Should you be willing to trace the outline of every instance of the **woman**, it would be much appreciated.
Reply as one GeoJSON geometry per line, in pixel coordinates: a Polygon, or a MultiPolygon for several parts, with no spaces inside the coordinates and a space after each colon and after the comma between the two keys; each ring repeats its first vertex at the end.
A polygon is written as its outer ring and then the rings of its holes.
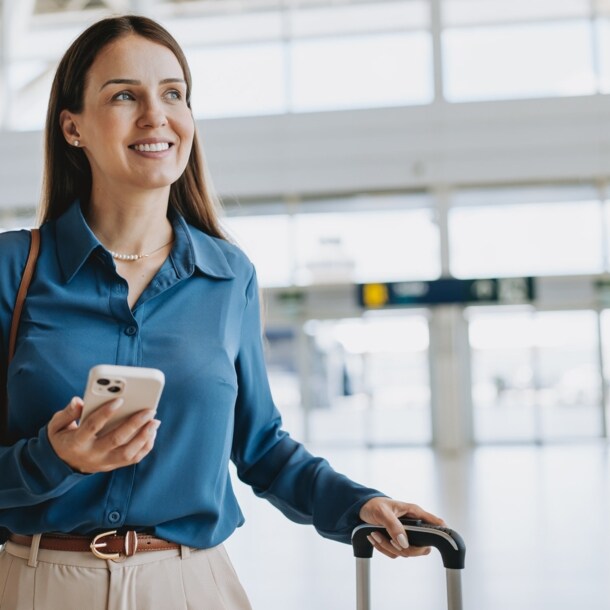
{"type": "MultiPolygon", "coordinates": [[[[227,462],[234,461],[239,477],[297,523],[312,523],[323,536],[345,542],[359,520],[384,525],[390,533],[371,540],[377,550],[391,557],[425,555],[430,549],[410,547],[397,517],[405,515],[442,525],[441,520],[415,505],[393,500],[351,481],[308,452],[281,429],[281,421],[270,394],[263,361],[257,283],[253,267],[241,251],[223,238],[205,180],[190,105],[191,79],[182,49],[161,26],[144,17],[126,16],[103,20],[88,28],[68,49],[58,68],[51,95],[46,126],[46,154],[40,256],[21,319],[16,352],[7,374],[10,411],[8,430],[11,441],[0,448],[0,540],[8,542],[0,557],[0,609],[171,609],[190,608],[239,610],[251,607],[221,544],[244,521],[231,487],[227,462]],[[90,367],[102,363],[156,367],[165,372],[166,384],[156,417],[149,408],[132,416],[109,434],[98,434],[121,401],[110,401],[81,423],[81,393],[90,367]]],[[[2,368],[6,365],[6,348],[11,312],[30,241],[26,231],[0,235],[0,320],[2,368]]]]}

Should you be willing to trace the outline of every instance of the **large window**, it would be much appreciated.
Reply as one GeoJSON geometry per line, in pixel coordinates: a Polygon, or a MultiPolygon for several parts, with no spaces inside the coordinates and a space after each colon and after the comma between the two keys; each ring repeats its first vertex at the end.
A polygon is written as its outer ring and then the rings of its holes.
{"type": "Polygon", "coordinates": [[[294,273],[294,255],[292,245],[292,220],[287,214],[279,214],[271,215],[264,214],[248,216],[237,216],[223,218],[222,223],[230,239],[246,252],[255,265],[260,286],[286,286],[291,285],[294,273]]]}
{"type": "Polygon", "coordinates": [[[598,437],[602,435],[601,378],[596,313],[589,311],[542,312],[523,310],[508,311],[473,308],[469,311],[472,366],[475,439],[480,442],[499,441],[533,441],[598,437]]]}
{"type": "Polygon", "coordinates": [[[428,358],[429,336],[426,316],[420,312],[372,313],[361,319],[346,319],[334,321],[310,320],[304,328],[311,338],[311,377],[307,382],[311,392],[309,410],[310,439],[315,442],[346,442],[365,443],[369,445],[418,444],[429,443],[431,438],[430,395],[428,358]]]}
{"type": "MultiPolygon", "coordinates": [[[[329,0],[282,2],[270,0],[266,2],[153,2],[145,13],[163,23],[186,50],[194,76],[193,108],[196,118],[230,117],[423,104],[433,102],[435,81],[439,84],[438,99],[452,102],[583,95],[610,92],[610,10],[605,2],[586,0],[440,0],[441,57],[434,61],[432,40],[437,22],[431,20],[431,3],[427,0],[359,0],[340,2],[329,0]],[[442,67],[442,74],[434,75],[434,65],[442,67]]],[[[14,3],[14,24],[5,56],[7,71],[0,63],[0,78],[4,79],[4,125],[11,129],[41,129],[51,78],[60,55],[87,24],[107,14],[104,8],[70,11],[71,3],[51,3],[29,15],[33,3],[14,3]]]]}
{"type": "Polygon", "coordinates": [[[503,191],[484,190],[458,194],[455,207],[450,211],[449,224],[451,272],[458,277],[532,276],[541,275],[599,273],[603,268],[603,242],[602,207],[599,201],[594,199],[595,192],[575,190],[514,189],[503,191]]]}
{"type": "Polygon", "coordinates": [[[567,0],[558,3],[551,0],[539,0],[535,2],[520,0],[443,0],[443,27],[442,38],[444,73],[444,93],[447,100],[455,102],[486,100],[586,95],[595,93],[598,89],[597,59],[600,55],[591,14],[591,3],[586,0],[567,0]]]}
{"type": "Polygon", "coordinates": [[[431,102],[433,97],[432,76],[432,58],[430,36],[424,33],[407,34],[382,34],[356,37],[295,41],[291,47],[291,108],[294,112],[419,104],[431,102]]]}
{"type": "Polygon", "coordinates": [[[262,286],[299,285],[430,279],[440,276],[440,242],[439,231],[430,207],[420,207],[425,198],[413,196],[364,198],[357,204],[339,200],[304,203],[290,216],[280,209],[278,214],[231,216],[231,209],[223,222],[229,233],[255,263],[262,286]]]}
{"type": "MultiPolygon", "coordinates": [[[[338,6],[333,3],[296,3],[293,7],[277,2],[260,3],[250,8],[246,2],[236,10],[234,4],[221,2],[153,3],[146,14],[160,20],[184,47],[194,78],[192,104],[195,118],[247,116],[430,103],[433,97],[433,65],[428,1],[424,0],[346,3],[338,6]]],[[[14,43],[6,55],[8,69],[5,74],[0,63],[0,76],[9,95],[3,99],[6,126],[11,129],[40,129],[43,125],[50,84],[58,60],[75,36],[91,21],[103,16],[103,11],[62,12],[61,8],[29,17],[24,3],[15,19],[14,43]]]]}
{"type": "Polygon", "coordinates": [[[251,115],[278,114],[285,112],[287,108],[287,103],[284,79],[285,69],[284,49],[280,43],[259,43],[246,45],[229,45],[189,49],[187,53],[193,79],[192,107],[194,116],[198,118],[206,118],[251,115]]]}
{"type": "Polygon", "coordinates": [[[549,23],[483,27],[449,30],[443,34],[443,56],[445,67],[445,96],[450,101],[457,102],[519,98],[550,97],[593,94],[597,90],[592,65],[591,22],[581,20],[567,23],[549,23]]]}
{"type": "Polygon", "coordinates": [[[371,209],[357,212],[335,211],[299,214],[295,217],[297,252],[297,281],[304,284],[331,281],[355,282],[418,279],[431,279],[440,275],[440,249],[438,229],[430,209],[400,210],[371,209]]]}

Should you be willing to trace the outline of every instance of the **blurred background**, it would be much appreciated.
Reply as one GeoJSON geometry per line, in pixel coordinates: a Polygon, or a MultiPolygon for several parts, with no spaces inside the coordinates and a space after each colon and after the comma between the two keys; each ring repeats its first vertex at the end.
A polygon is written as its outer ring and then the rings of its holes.
{"type": "MultiPolygon", "coordinates": [[[[465,608],[477,609],[606,608],[610,605],[608,410],[610,363],[610,0],[2,0],[0,20],[0,225],[3,230],[32,226],[40,191],[42,133],[50,85],[58,61],[69,44],[88,24],[110,14],[137,12],[159,20],[185,49],[194,78],[193,107],[213,181],[223,205],[222,226],[255,262],[263,289],[265,336],[269,373],[276,402],[292,435],[355,479],[440,514],[466,537],[465,608]]],[[[349,548],[319,538],[312,529],[289,524],[278,512],[239,487],[247,523],[227,544],[256,609],[355,608],[353,563],[349,548]]],[[[442,608],[444,592],[442,566],[435,555],[418,561],[374,561],[373,592],[380,607],[442,608]]]]}

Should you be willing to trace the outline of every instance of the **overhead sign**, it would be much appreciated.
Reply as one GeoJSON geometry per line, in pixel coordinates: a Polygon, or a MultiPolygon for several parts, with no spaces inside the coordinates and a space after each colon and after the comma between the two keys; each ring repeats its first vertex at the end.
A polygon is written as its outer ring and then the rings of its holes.
{"type": "Polygon", "coordinates": [[[409,306],[486,303],[491,304],[515,304],[532,302],[535,297],[534,278],[506,278],[464,279],[446,278],[429,281],[374,283],[358,285],[358,299],[361,306],[368,308],[379,308],[397,306],[409,306]]]}

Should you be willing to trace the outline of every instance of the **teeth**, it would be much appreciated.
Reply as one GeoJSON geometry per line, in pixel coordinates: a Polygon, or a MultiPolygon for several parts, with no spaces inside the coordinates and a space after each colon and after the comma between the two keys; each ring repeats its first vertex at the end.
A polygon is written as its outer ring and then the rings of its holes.
{"type": "Polygon", "coordinates": [[[133,146],[134,149],[141,152],[158,152],[166,150],[171,146],[166,142],[164,143],[146,144],[142,144],[133,146]]]}

